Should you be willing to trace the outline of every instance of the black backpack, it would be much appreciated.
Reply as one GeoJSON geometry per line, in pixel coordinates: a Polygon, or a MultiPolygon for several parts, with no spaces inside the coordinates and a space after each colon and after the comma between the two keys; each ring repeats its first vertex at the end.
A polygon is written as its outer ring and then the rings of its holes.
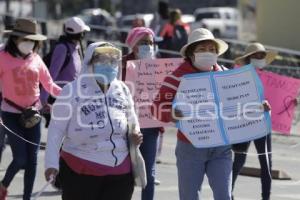
{"type": "Polygon", "coordinates": [[[58,44],[64,44],[67,50],[66,56],[63,64],[60,70],[60,72],[64,69],[69,62],[71,58],[71,51],[69,45],[68,46],[67,41],[64,37],[60,37],[55,43],[56,44],[51,46],[53,47],[50,47],[50,51],[43,57],[43,60],[46,65],[48,69],[50,68],[52,56],[55,48],[58,44]]]}
{"type": "Polygon", "coordinates": [[[174,28],[173,32],[173,36],[171,40],[172,50],[177,51],[179,51],[186,43],[187,45],[188,39],[188,35],[184,27],[185,26],[179,25],[175,25],[174,28]]]}

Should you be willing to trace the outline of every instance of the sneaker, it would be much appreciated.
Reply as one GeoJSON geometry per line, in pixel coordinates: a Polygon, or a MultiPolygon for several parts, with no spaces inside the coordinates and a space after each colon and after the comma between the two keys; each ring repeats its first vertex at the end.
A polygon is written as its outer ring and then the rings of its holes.
{"type": "Polygon", "coordinates": [[[162,162],[160,158],[158,157],[156,160],[156,164],[161,164],[162,162]]]}
{"type": "Polygon", "coordinates": [[[160,185],[161,182],[157,179],[155,179],[154,182],[155,185],[160,185]]]}
{"type": "Polygon", "coordinates": [[[58,176],[56,176],[55,181],[52,185],[54,189],[59,190],[57,191],[61,191],[62,190],[61,185],[60,178],[59,180],[58,176]]]}
{"type": "Polygon", "coordinates": [[[7,194],[8,193],[6,188],[1,184],[3,183],[0,183],[0,200],[6,200],[7,194]]]}

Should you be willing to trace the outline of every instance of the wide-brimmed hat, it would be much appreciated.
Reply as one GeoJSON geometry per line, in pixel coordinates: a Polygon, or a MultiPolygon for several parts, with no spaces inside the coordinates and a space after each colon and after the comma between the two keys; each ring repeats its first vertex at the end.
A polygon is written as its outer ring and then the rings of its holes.
{"type": "Polygon", "coordinates": [[[277,54],[277,52],[268,50],[266,50],[264,46],[260,43],[250,43],[252,44],[248,45],[245,51],[244,55],[241,56],[236,58],[235,61],[236,64],[245,64],[245,59],[250,56],[254,54],[259,52],[263,52],[267,54],[266,55],[265,60],[266,60],[266,64],[270,64],[275,58],[277,54]]]}
{"type": "Polygon", "coordinates": [[[4,30],[4,33],[7,34],[21,37],[32,40],[39,41],[45,40],[48,38],[45,36],[37,33],[37,22],[33,20],[20,18],[18,19],[17,19],[15,24],[13,30],[4,30]]]}
{"type": "Polygon", "coordinates": [[[208,29],[202,28],[200,28],[195,30],[189,35],[188,39],[188,43],[181,48],[180,52],[183,57],[186,57],[186,51],[189,46],[198,42],[204,41],[208,41],[207,40],[215,42],[217,45],[218,51],[218,55],[220,55],[224,53],[228,48],[228,44],[222,40],[220,39],[216,39],[212,33],[208,29]]]}

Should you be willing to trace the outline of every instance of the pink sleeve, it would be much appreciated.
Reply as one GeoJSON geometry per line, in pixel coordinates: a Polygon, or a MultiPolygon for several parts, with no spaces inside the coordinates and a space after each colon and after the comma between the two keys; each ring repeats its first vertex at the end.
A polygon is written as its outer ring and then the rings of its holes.
{"type": "Polygon", "coordinates": [[[188,35],[191,31],[189,24],[185,23],[184,26],[185,29],[187,33],[188,35]]]}
{"type": "Polygon", "coordinates": [[[2,68],[4,59],[2,57],[2,51],[0,54],[0,78],[2,78],[3,73],[3,69],[2,68]]]}
{"type": "Polygon", "coordinates": [[[40,81],[43,87],[47,92],[53,96],[58,96],[60,94],[61,90],[61,88],[56,84],[54,82],[50,75],[50,74],[46,66],[40,58],[39,70],[40,80],[40,81]]]}

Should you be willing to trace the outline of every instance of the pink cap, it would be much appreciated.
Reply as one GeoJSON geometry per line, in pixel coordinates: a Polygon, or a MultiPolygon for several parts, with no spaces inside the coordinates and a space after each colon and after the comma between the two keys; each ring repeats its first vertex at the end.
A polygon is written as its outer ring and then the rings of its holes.
{"type": "Polygon", "coordinates": [[[137,28],[133,28],[129,33],[126,40],[126,44],[130,47],[133,48],[140,39],[146,35],[149,35],[153,37],[153,39],[155,35],[154,33],[150,28],[144,27],[135,27],[137,28]]]}

